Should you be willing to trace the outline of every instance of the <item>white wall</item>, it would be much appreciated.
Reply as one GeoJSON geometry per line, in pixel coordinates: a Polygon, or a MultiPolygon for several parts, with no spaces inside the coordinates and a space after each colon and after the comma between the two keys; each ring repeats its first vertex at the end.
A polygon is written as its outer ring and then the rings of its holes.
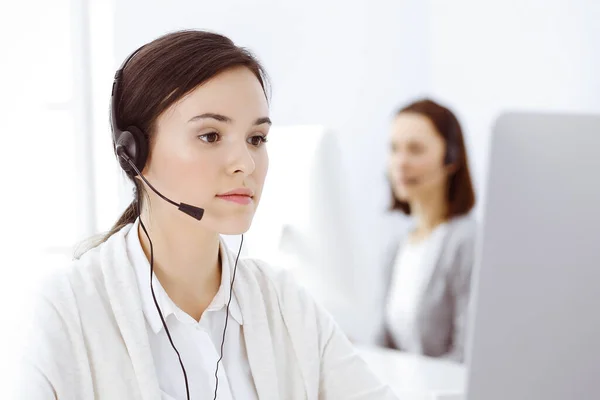
{"type": "Polygon", "coordinates": [[[593,0],[521,0],[480,2],[465,0],[446,1],[442,0],[430,0],[430,29],[431,89],[434,95],[445,100],[459,112],[468,137],[476,180],[481,197],[485,186],[485,176],[487,168],[487,154],[491,125],[501,110],[516,109],[586,111],[600,111],[600,22],[600,2],[593,0]]]}
{"type": "Polygon", "coordinates": [[[322,124],[334,130],[339,136],[353,211],[351,226],[340,228],[352,231],[357,244],[354,248],[356,264],[337,271],[355,291],[356,303],[348,305],[349,314],[340,319],[357,321],[349,332],[359,340],[370,338],[380,315],[374,311],[378,300],[383,242],[396,230],[403,229],[405,220],[384,215],[388,192],[384,177],[387,131],[391,112],[399,105],[422,94],[428,94],[448,104],[458,115],[464,127],[479,200],[483,200],[491,123],[501,110],[520,108],[547,110],[600,111],[600,56],[597,51],[600,47],[600,3],[593,0],[540,0],[508,1],[430,0],[378,1],[326,1],[280,2],[273,0],[201,3],[189,1],[172,4],[160,1],[129,0],[117,3],[114,35],[116,59],[120,61],[137,46],[168,31],[181,28],[205,28],[225,33],[239,44],[250,47],[265,64],[273,83],[272,116],[277,125],[322,124]]]}
{"type": "Polygon", "coordinates": [[[339,0],[326,2],[313,0],[300,2],[258,1],[207,2],[181,1],[176,6],[165,1],[132,0],[117,3],[115,30],[117,60],[121,60],[137,46],[167,31],[182,28],[199,28],[215,30],[229,36],[237,43],[251,48],[266,66],[273,83],[272,118],[277,125],[322,124],[339,134],[356,223],[339,229],[351,229],[360,245],[354,247],[356,265],[339,267],[348,271],[340,271],[340,279],[361,283],[362,293],[350,293],[357,303],[348,305],[350,315],[343,318],[356,320],[351,333],[358,340],[368,337],[376,314],[372,312],[378,280],[380,246],[371,241],[379,235],[386,237],[384,229],[390,229],[380,217],[387,201],[387,190],[383,176],[388,121],[391,110],[426,88],[427,70],[426,55],[425,9],[418,1],[372,3],[366,0],[347,2],[339,0]]]}
{"type": "MultiPolygon", "coordinates": [[[[521,0],[477,2],[473,0],[327,1],[279,2],[275,0],[215,2],[138,0],[90,2],[93,91],[94,153],[97,225],[100,230],[109,228],[126,198],[115,201],[118,190],[113,183],[120,173],[111,151],[108,121],[108,101],[113,72],[122,59],[137,46],[165,32],[180,28],[204,28],[218,30],[255,51],[269,70],[273,84],[272,117],[277,124],[322,124],[339,133],[355,222],[350,228],[356,240],[356,264],[339,271],[346,287],[357,289],[344,320],[356,320],[349,332],[358,340],[368,339],[379,316],[371,309],[376,305],[382,245],[379,241],[403,226],[403,221],[383,216],[388,194],[383,176],[388,122],[392,109],[417,95],[429,93],[453,106],[464,124],[480,195],[484,189],[489,131],[494,117],[504,108],[563,109],[573,111],[600,111],[600,2],[593,0],[521,0]]],[[[29,267],[43,268],[64,260],[13,262],[33,253],[32,246],[44,247],[61,238],[59,245],[75,236],[81,214],[77,183],[71,163],[75,151],[70,122],[50,120],[35,110],[56,96],[60,107],[70,106],[63,94],[72,89],[68,68],[58,68],[58,60],[69,58],[68,19],[57,19],[55,5],[52,19],[46,10],[28,3],[23,6],[5,6],[0,13],[0,39],[8,63],[2,63],[0,82],[4,95],[0,100],[5,141],[0,150],[1,177],[9,195],[0,200],[3,226],[16,240],[4,243],[6,269],[21,276],[10,275],[1,291],[13,303],[12,292],[24,296],[15,286],[29,274],[37,274],[29,267]],[[23,150],[24,137],[35,141],[34,153],[23,150]],[[41,37],[46,39],[45,51],[38,52],[41,37]],[[70,223],[55,224],[54,217],[70,223]],[[49,171],[66,171],[52,175],[49,171]]],[[[72,7],[76,1],[64,1],[72,7]]]]}

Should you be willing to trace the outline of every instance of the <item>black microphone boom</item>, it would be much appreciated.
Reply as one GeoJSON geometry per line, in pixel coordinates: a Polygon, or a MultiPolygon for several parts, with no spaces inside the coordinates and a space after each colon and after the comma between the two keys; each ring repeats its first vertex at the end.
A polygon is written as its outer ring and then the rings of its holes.
{"type": "Polygon", "coordinates": [[[205,209],[197,207],[184,203],[180,203],[178,207],[179,210],[189,215],[198,220],[201,220],[203,216],[204,210],[205,209]]]}
{"type": "Polygon", "coordinates": [[[123,157],[134,170],[139,177],[145,182],[148,187],[164,200],[177,207],[181,211],[186,214],[189,215],[197,220],[201,220],[204,213],[204,209],[184,203],[178,203],[168,198],[161,193],[151,185],[141,173],[135,164],[127,154],[124,148],[119,148],[118,146],[117,151],[118,156],[123,157]]]}

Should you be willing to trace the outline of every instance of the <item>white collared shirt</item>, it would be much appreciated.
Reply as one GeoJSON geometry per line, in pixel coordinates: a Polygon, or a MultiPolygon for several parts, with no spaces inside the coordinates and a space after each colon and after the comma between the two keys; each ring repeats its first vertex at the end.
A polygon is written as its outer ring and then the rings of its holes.
{"type": "MultiPolygon", "coordinates": [[[[187,375],[191,400],[213,399],[216,382],[215,371],[220,352],[226,315],[226,306],[229,299],[231,277],[233,266],[229,265],[228,257],[222,256],[222,275],[220,288],[198,322],[179,308],[169,297],[156,277],[151,277],[156,298],[174,343],[182,359],[187,375]]],[[[163,326],[150,290],[150,266],[141,246],[138,234],[139,219],[136,221],[127,236],[127,252],[134,267],[140,292],[150,345],[163,400],[186,400],[186,389],[182,371],[177,355],[171,345],[163,326]]],[[[229,311],[229,318],[224,345],[224,354],[219,366],[218,376],[219,380],[217,399],[221,400],[240,399],[247,400],[258,399],[248,360],[243,334],[243,317],[234,292],[229,311]]]]}
{"type": "Polygon", "coordinates": [[[421,334],[419,330],[418,311],[427,286],[431,278],[431,268],[434,264],[433,260],[438,257],[445,236],[448,229],[447,222],[436,227],[427,238],[415,243],[408,241],[401,246],[396,257],[391,285],[391,289],[386,310],[386,319],[393,339],[403,350],[413,353],[422,353],[421,334]]]}

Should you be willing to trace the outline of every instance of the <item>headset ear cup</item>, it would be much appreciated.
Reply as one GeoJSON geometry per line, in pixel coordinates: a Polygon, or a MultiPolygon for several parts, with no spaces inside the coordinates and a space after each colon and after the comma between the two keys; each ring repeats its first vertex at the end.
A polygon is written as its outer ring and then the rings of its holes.
{"type": "Polygon", "coordinates": [[[445,156],[444,165],[449,165],[456,164],[457,159],[456,154],[456,149],[452,146],[447,149],[445,156]]]}
{"type": "Polygon", "coordinates": [[[134,159],[133,157],[132,159],[140,172],[144,169],[146,162],[148,154],[148,141],[146,135],[138,128],[134,126],[131,126],[126,129],[132,134],[135,142],[136,152],[134,159]]]}
{"type": "MultiPolygon", "coordinates": [[[[146,138],[140,130],[134,126],[130,126],[127,130],[123,131],[116,142],[117,156],[119,153],[120,149],[123,149],[139,170],[142,171],[145,165],[148,152],[148,147],[146,138]]],[[[128,175],[132,176],[137,175],[135,171],[127,161],[125,158],[118,156],[118,160],[122,168],[128,175]]]]}

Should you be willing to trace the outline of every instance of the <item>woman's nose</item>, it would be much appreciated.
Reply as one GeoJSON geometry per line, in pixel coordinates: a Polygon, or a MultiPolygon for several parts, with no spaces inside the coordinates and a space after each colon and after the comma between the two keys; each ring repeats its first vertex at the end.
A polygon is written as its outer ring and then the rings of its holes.
{"type": "Polygon", "coordinates": [[[230,174],[242,173],[246,175],[250,175],[254,170],[256,165],[252,154],[246,142],[242,143],[244,144],[236,145],[234,150],[232,150],[232,154],[228,168],[230,174]]]}

